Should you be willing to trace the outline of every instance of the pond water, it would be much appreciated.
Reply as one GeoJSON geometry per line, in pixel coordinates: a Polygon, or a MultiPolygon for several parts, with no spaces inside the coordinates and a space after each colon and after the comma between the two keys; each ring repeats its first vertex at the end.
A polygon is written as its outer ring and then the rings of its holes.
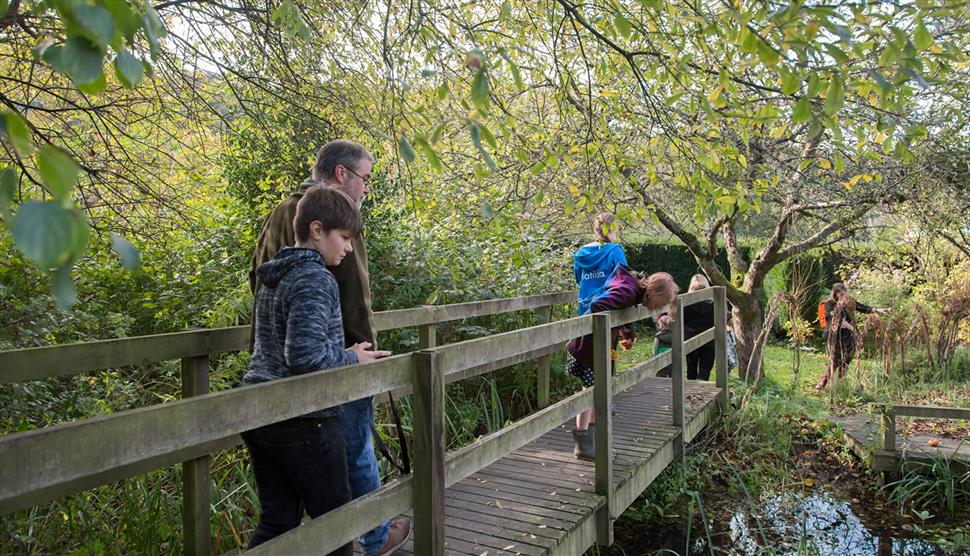
{"type": "Polygon", "coordinates": [[[955,555],[968,553],[964,551],[945,549],[924,540],[881,535],[870,529],[847,502],[840,500],[824,489],[806,493],[790,492],[774,495],[762,501],[760,507],[752,508],[747,504],[737,505],[725,523],[713,524],[710,539],[701,525],[695,519],[689,539],[682,527],[658,545],[647,542],[641,547],[636,547],[631,554],[653,554],[660,550],[662,554],[696,555],[711,554],[734,556],[770,554],[807,556],[811,555],[826,556],[955,555]]]}

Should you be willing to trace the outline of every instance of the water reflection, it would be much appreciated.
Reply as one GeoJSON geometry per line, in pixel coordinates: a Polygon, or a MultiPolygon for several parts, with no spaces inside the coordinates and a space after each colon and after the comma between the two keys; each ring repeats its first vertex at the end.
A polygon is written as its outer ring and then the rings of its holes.
{"type": "Polygon", "coordinates": [[[790,492],[769,497],[757,512],[738,510],[730,520],[730,546],[726,554],[760,554],[769,546],[774,553],[788,555],[843,555],[847,556],[934,555],[948,553],[928,542],[917,539],[904,539],[873,535],[848,504],[836,499],[826,492],[819,491],[806,495],[790,492]]]}
{"type": "MultiPolygon", "coordinates": [[[[773,555],[798,556],[920,556],[966,554],[962,552],[947,551],[932,543],[918,539],[881,536],[870,531],[848,503],[838,500],[825,490],[806,494],[791,492],[774,495],[762,501],[761,506],[754,511],[746,505],[737,509],[729,521],[727,531],[712,534],[713,551],[708,545],[706,535],[694,526],[689,539],[681,532],[666,539],[661,546],[652,547],[666,554],[708,555],[712,553],[729,556],[773,555]]],[[[642,553],[654,553],[649,550],[642,553]]]]}

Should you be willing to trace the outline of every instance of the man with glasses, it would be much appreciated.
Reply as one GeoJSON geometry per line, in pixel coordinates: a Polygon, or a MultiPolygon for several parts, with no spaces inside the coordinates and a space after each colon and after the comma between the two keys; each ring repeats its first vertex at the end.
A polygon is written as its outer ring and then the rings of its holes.
{"type": "MultiPolygon", "coordinates": [[[[312,177],[304,181],[298,190],[285,199],[267,218],[260,233],[250,272],[250,284],[255,296],[260,286],[254,270],[261,264],[271,259],[281,247],[295,245],[293,224],[297,203],[308,188],[322,183],[343,190],[359,207],[368,193],[374,159],[364,147],[356,142],[338,139],[329,142],[320,149],[312,170],[312,177]]],[[[338,283],[346,346],[365,342],[375,346],[376,332],[373,319],[366,249],[361,235],[353,239],[351,251],[337,267],[328,267],[338,283]]],[[[374,418],[373,399],[369,397],[344,404],[342,419],[347,455],[348,474],[352,496],[357,498],[381,487],[381,481],[374,449],[372,430],[374,418]]],[[[410,521],[400,518],[382,524],[357,539],[367,556],[388,556],[405,543],[410,533],[410,521]]]]}

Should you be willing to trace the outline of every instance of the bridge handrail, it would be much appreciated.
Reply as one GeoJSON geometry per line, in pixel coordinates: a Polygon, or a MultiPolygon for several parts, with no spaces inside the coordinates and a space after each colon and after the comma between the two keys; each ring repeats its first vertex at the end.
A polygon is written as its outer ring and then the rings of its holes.
{"type": "MultiPolygon", "coordinates": [[[[568,339],[590,333],[592,321],[620,324],[643,318],[647,313],[641,308],[596,315],[588,315],[398,356],[363,365],[327,370],[264,384],[254,385],[0,437],[0,515],[69,494],[210,453],[230,443],[237,443],[239,432],[385,391],[419,384],[415,401],[415,457],[440,458],[442,484],[452,484],[536,438],[592,403],[594,388],[580,392],[450,454],[418,448],[418,438],[434,430],[443,431],[433,420],[443,417],[443,383],[485,372],[504,362],[517,362],[562,345],[568,339]],[[437,384],[427,377],[439,376],[437,384]]],[[[412,492],[427,493],[418,484],[429,472],[416,464],[417,481],[396,481],[366,498],[353,502],[326,518],[327,523],[351,523],[357,532],[345,541],[372,527],[369,522],[396,515],[413,503],[418,508],[412,492]]],[[[609,381],[609,396],[636,383],[652,369],[674,363],[671,351],[653,358],[609,381]]],[[[687,342],[675,346],[682,356],[714,337],[722,355],[721,343],[714,333],[724,325],[720,325],[687,342]]],[[[680,381],[680,408],[683,412],[683,373],[675,366],[674,407],[678,405],[676,384],[680,381]]],[[[681,311],[685,300],[693,302],[711,298],[712,292],[682,296],[677,305],[681,311]]],[[[599,358],[610,346],[600,331],[595,344],[599,358]]],[[[719,356],[718,385],[726,381],[719,356]]],[[[563,294],[531,297],[560,299],[563,294]]],[[[311,535],[314,529],[301,528],[301,535],[311,535]]],[[[723,315],[723,290],[720,309],[714,311],[723,315]]]]}
{"type": "MultiPolygon", "coordinates": [[[[307,523],[248,552],[255,555],[327,553],[354,539],[361,533],[414,505],[416,516],[419,503],[402,492],[402,483],[394,482],[365,497],[307,523]]],[[[594,403],[594,389],[585,389],[443,456],[440,481],[443,487],[451,486],[534,440],[594,403]]],[[[539,342],[538,349],[587,333],[593,314],[549,324],[458,343],[420,352],[424,355],[436,354],[434,371],[448,377],[466,377],[485,372],[481,359],[482,353],[508,358],[528,352],[525,348],[508,347],[520,339],[539,342]],[[572,328],[583,324],[577,332],[572,328]]],[[[716,341],[718,354],[718,385],[724,388],[718,402],[726,403],[727,384],[724,317],[711,328],[683,343],[683,356],[712,340],[716,341]]],[[[609,379],[611,396],[628,388],[673,362],[671,351],[657,355],[609,379]]],[[[679,297],[678,313],[687,305],[708,300],[721,302],[715,306],[715,319],[726,314],[724,292],[712,288],[679,297]]],[[[648,316],[650,312],[640,306],[628,309],[599,314],[608,317],[609,327],[630,323],[648,316]]],[[[444,507],[443,501],[425,500],[420,505],[429,511],[444,507]]],[[[444,529],[443,515],[439,515],[427,529],[440,531],[444,529]]],[[[597,352],[609,351],[610,345],[601,341],[593,345],[597,352]]],[[[611,474],[598,478],[598,483],[612,484],[611,474]]],[[[609,412],[599,411],[598,420],[607,422],[609,412]]],[[[683,394],[680,399],[674,397],[673,406],[680,404],[683,413],[683,394]]],[[[674,383],[684,381],[682,373],[672,377],[674,383]]],[[[602,474],[601,465],[597,463],[597,476],[602,474]]],[[[611,506],[610,497],[606,496],[606,505],[611,506]]],[[[598,450],[610,453],[607,446],[598,450]]],[[[415,487],[414,493],[427,490],[415,487]]],[[[601,335],[601,339],[609,340],[609,335],[601,335]]]]}
{"type": "MultiPolygon", "coordinates": [[[[93,371],[244,350],[249,350],[251,326],[246,326],[193,330],[188,331],[0,351],[0,384],[18,382],[58,376],[66,376],[93,371]]],[[[409,309],[385,311],[373,314],[378,332],[403,328],[439,324],[462,319],[567,304],[575,302],[576,291],[561,292],[437,306],[426,306],[409,309]]]]}
{"type": "Polygon", "coordinates": [[[899,404],[895,404],[891,406],[896,416],[904,416],[926,418],[942,418],[970,420],[970,409],[940,406],[899,404]]]}
{"type": "Polygon", "coordinates": [[[904,416],[922,418],[943,418],[965,420],[970,420],[970,409],[939,406],[898,404],[882,406],[881,433],[882,449],[886,451],[896,451],[896,417],[904,416]]]}

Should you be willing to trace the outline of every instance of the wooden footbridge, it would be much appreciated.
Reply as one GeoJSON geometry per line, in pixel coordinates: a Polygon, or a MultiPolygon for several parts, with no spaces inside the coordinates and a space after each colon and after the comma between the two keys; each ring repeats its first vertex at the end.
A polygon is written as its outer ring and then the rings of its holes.
{"type": "Polygon", "coordinates": [[[942,460],[948,465],[955,466],[963,471],[970,471],[970,441],[929,434],[901,434],[897,426],[898,418],[920,418],[970,420],[970,409],[934,406],[900,405],[888,405],[880,407],[876,419],[866,415],[853,415],[835,418],[834,422],[842,427],[844,440],[853,452],[862,460],[869,463],[873,470],[881,472],[891,478],[910,468],[924,464],[932,465],[942,460]]]}
{"type": "Polygon", "coordinates": [[[256,554],[325,554],[402,512],[413,516],[413,535],[404,552],[420,555],[459,554],[580,554],[592,545],[613,543],[612,523],[666,466],[681,457],[685,446],[727,403],[724,289],[712,288],[679,297],[678,314],[688,304],[714,301],[715,327],[685,342],[680,319],[674,321],[673,349],[614,376],[610,372],[610,328],[647,317],[642,307],[550,322],[552,306],[574,302],[572,292],[375,313],[378,331],[419,326],[421,350],[366,364],[318,372],[273,382],[208,393],[210,355],[249,349],[249,327],[224,328],[0,352],[0,382],[11,383],[181,359],[183,399],[0,437],[0,516],[69,495],[172,465],[182,464],[184,554],[202,555],[211,553],[209,455],[240,444],[240,432],[356,399],[392,392],[412,396],[414,473],[384,485],[381,489],[316,519],[249,552],[256,554]],[[445,384],[538,359],[538,411],[455,451],[445,451],[445,384]],[[550,405],[549,392],[550,357],[572,338],[593,333],[595,385],[550,405]],[[443,346],[435,346],[435,325],[456,319],[534,309],[542,325],[443,346]],[[573,458],[570,432],[573,415],[589,406],[595,406],[596,462],[584,462],[573,458]],[[684,381],[684,355],[713,339],[716,346],[716,383],[684,381]],[[672,365],[672,379],[654,377],[657,370],[672,365]]]}

